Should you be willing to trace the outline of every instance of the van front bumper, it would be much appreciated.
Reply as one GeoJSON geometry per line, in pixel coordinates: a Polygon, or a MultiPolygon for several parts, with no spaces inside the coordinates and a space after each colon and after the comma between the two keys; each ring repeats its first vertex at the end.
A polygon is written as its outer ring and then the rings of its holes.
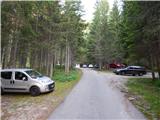
{"type": "Polygon", "coordinates": [[[47,85],[46,84],[43,90],[41,90],[42,93],[47,92],[53,91],[55,87],[55,82],[52,83],[47,85]]]}
{"type": "Polygon", "coordinates": [[[48,90],[50,91],[54,90],[55,86],[55,83],[50,84],[48,86],[48,90]]]}

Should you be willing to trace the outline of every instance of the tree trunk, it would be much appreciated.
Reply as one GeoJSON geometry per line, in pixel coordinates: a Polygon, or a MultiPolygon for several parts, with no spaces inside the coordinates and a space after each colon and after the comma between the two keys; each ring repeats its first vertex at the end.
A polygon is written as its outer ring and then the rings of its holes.
{"type": "Polygon", "coordinates": [[[152,71],[152,79],[155,80],[156,78],[155,77],[155,73],[156,72],[152,71]]]}
{"type": "Polygon", "coordinates": [[[63,55],[63,48],[61,46],[60,51],[60,68],[62,68],[62,63],[63,57],[62,59],[63,55]]]}
{"type": "Polygon", "coordinates": [[[70,60],[69,55],[69,44],[67,40],[66,41],[66,50],[65,63],[65,73],[68,74],[69,72],[69,58],[70,60]]]}
{"type": "Polygon", "coordinates": [[[68,42],[68,74],[70,70],[70,47],[68,42]]]}
{"type": "Polygon", "coordinates": [[[3,70],[5,68],[5,64],[7,63],[5,63],[6,59],[5,48],[4,48],[0,50],[2,50],[2,54],[1,57],[2,55],[1,59],[2,61],[1,62],[2,64],[1,65],[3,70]]]}
{"type": "Polygon", "coordinates": [[[102,63],[100,59],[99,62],[99,70],[102,70],[102,63]]]}
{"type": "Polygon", "coordinates": [[[33,49],[30,54],[30,67],[33,68],[34,68],[35,64],[34,66],[35,53],[33,49]]]}
{"type": "Polygon", "coordinates": [[[43,60],[42,62],[43,56],[43,49],[41,47],[40,52],[40,56],[39,63],[40,61],[39,68],[41,72],[43,71],[42,67],[43,69],[43,60]]]}
{"type": "Polygon", "coordinates": [[[151,51],[150,54],[150,60],[149,58],[151,68],[152,70],[152,80],[156,80],[155,79],[154,66],[154,62],[153,57],[151,51]]]}
{"type": "Polygon", "coordinates": [[[47,58],[47,74],[49,77],[50,73],[50,55],[48,50],[47,56],[48,60],[47,58]]]}
{"type": "Polygon", "coordinates": [[[158,71],[158,77],[160,80],[160,71],[158,71]]]}
{"type": "Polygon", "coordinates": [[[54,57],[54,69],[56,66],[57,58],[57,54],[55,50],[54,57]]]}
{"type": "Polygon", "coordinates": [[[14,33],[14,38],[12,42],[12,46],[10,55],[11,57],[10,56],[10,60],[9,64],[10,62],[9,67],[16,67],[16,59],[17,45],[18,42],[15,36],[17,35],[15,34],[14,33]]]}
{"type": "MultiPolygon", "coordinates": [[[[29,53],[25,50],[27,50],[27,46],[24,46],[17,51],[21,51],[16,53],[18,54],[16,56],[18,57],[19,55],[19,61],[18,59],[19,63],[18,66],[24,68],[26,67],[27,60],[28,54],[29,53]]],[[[18,45],[18,47],[19,47],[19,46],[18,45]]]]}
{"type": "Polygon", "coordinates": [[[160,57],[157,59],[158,63],[157,62],[158,69],[158,77],[160,80],[160,57]]]}
{"type": "Polygon", "coordinates": [[[50,70],[50,78],[52,78],[53,74],[53,56],[51,56],[50,61],[51,59],[50,70]]]}

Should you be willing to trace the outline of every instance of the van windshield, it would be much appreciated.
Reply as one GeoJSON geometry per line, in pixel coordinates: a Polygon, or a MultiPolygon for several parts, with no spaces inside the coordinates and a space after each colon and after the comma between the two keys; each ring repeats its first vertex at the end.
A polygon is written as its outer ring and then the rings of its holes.
{"type": "Polygon", "coordinates": [[[42,77],[44,76],[36,71],[32,70],[26,70],[28,71],[24,71],[32,78],[42,77]]]}

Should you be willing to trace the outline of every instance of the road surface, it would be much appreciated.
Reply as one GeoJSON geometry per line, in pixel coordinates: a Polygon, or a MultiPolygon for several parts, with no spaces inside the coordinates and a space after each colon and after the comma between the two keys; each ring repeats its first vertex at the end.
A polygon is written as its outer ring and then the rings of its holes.
{"type": "Polygon", "coordinates": [[[64,101],[51,115],[48,119],[48,120],[59,119],[107,119],[119,119],[123,120],[134,119],[146,119],[143,115],[143,114],[138,111],[120,91],[116,86],[118,84],[124,80],[126,76],[121,76],[115,75],[112,73],[105,73],[99,72],[89,69],[85,68],[87,69],[82,69],[83,71],[83,75],[81,79],[78,84],[74,87],[70,94],[68,95],[64,101]]]}

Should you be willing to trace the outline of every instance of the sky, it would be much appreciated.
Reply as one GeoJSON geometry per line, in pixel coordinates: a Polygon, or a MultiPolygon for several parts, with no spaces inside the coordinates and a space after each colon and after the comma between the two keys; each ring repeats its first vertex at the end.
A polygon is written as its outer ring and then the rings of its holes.
{"type": "MultiPolygon", "coordinates": [[[[93,14],[95,10],[95,4],[97,0],[81,0],[82,2],[82,6],[85,8],[82,10],[86,11],[84,13],[83,19],[87,21],[87,22],[91,22],[93,18],[93,14]]],[[[110,10],[112,8],[114,0],[108,0],[110,10]]]]}

